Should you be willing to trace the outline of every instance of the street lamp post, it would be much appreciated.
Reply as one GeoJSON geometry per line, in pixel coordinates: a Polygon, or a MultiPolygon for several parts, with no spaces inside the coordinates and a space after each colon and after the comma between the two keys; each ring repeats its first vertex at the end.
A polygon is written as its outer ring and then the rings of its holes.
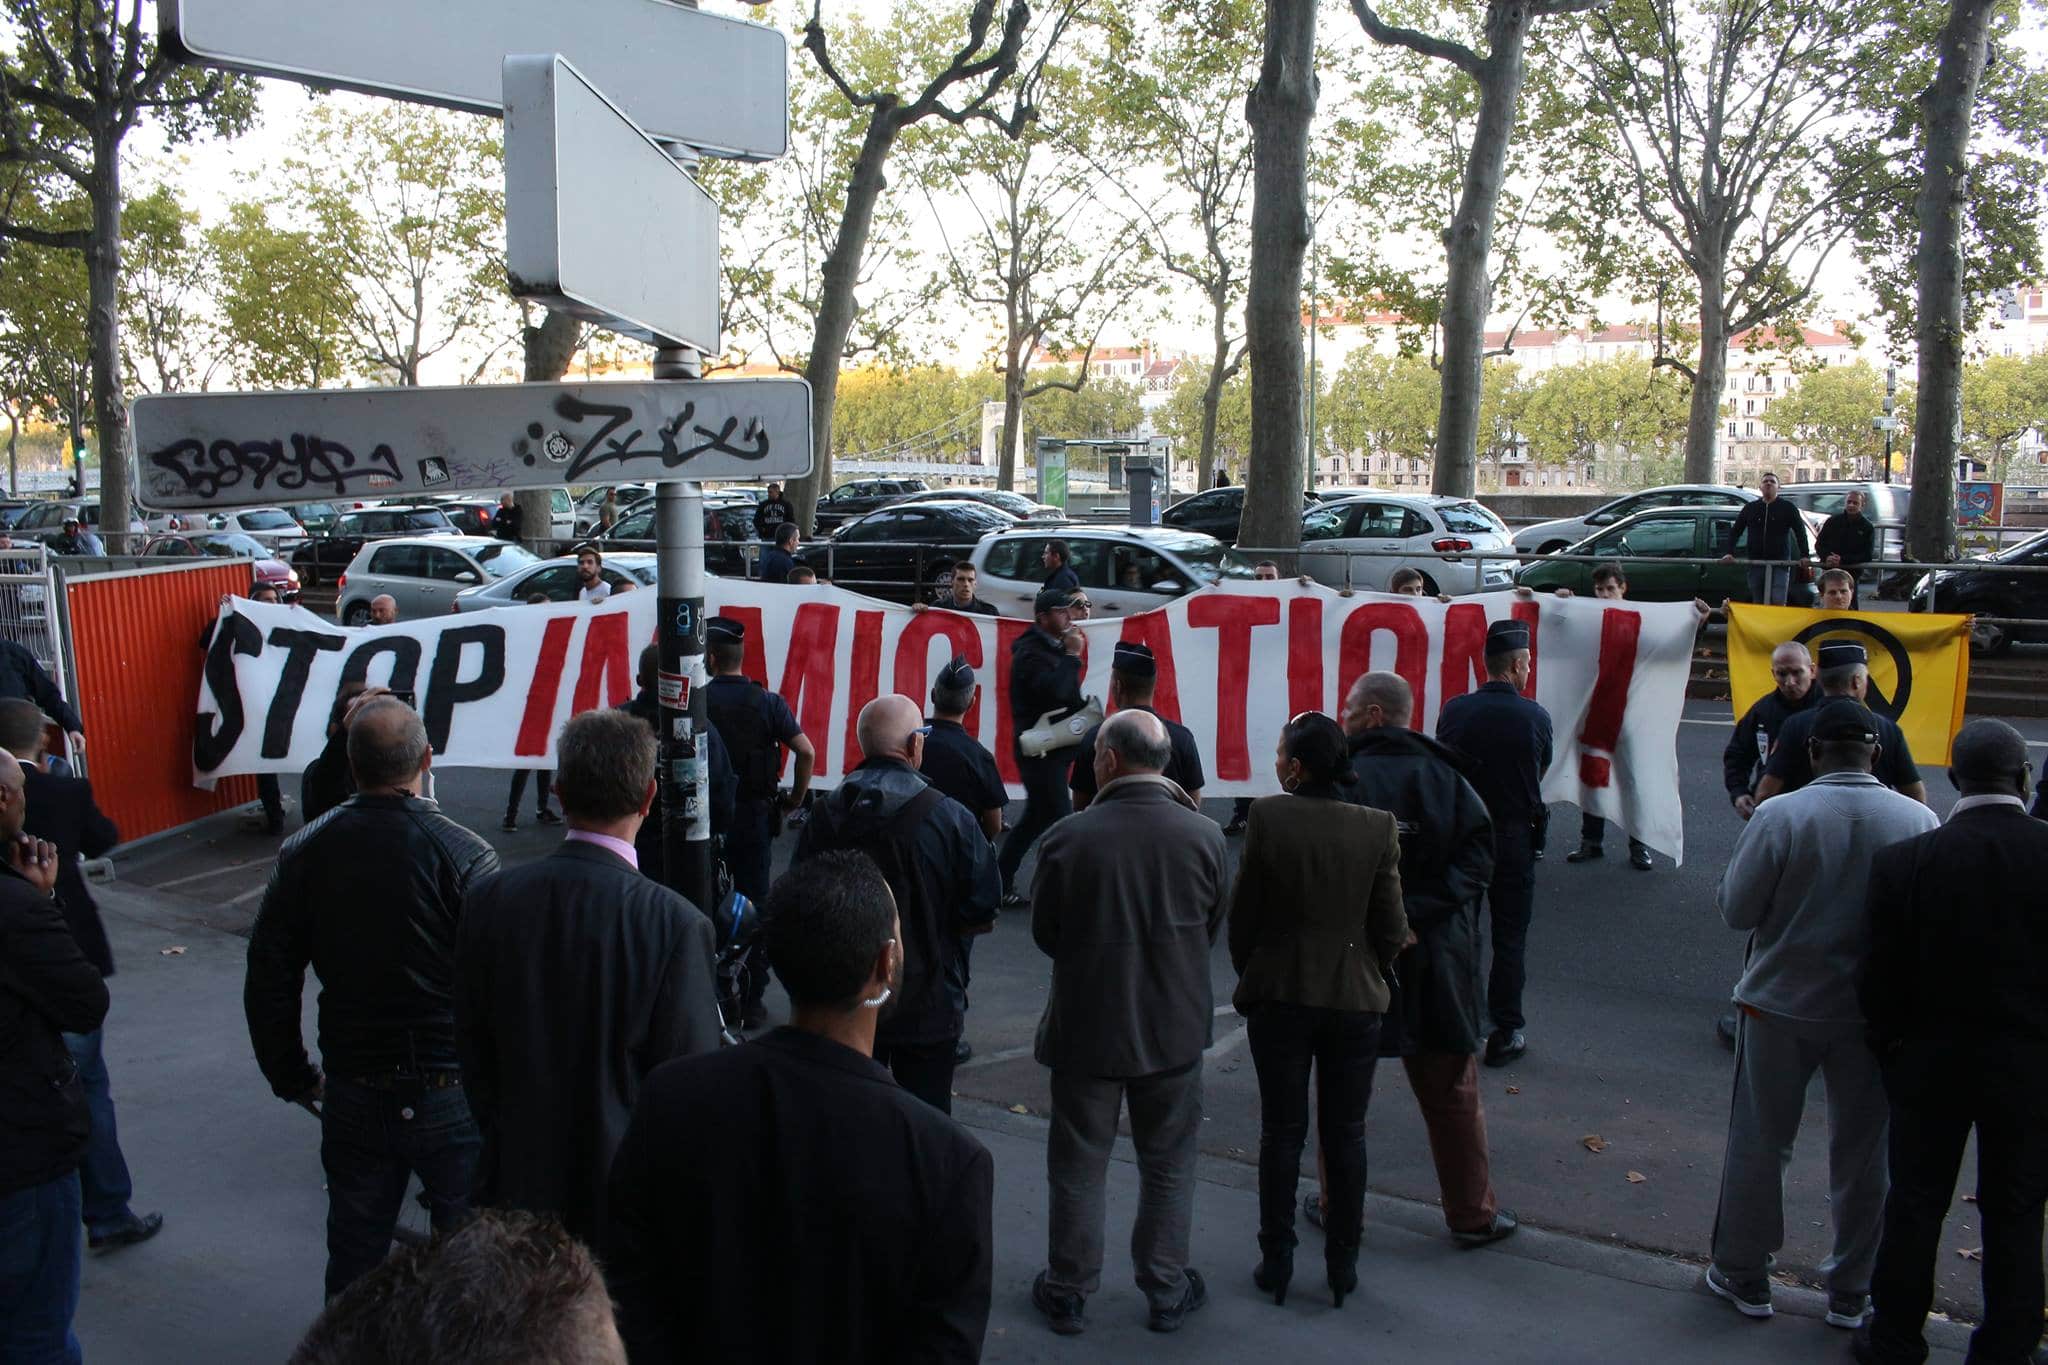
{"type": "Polygon", "coordinates": [[[1883,405],[1884,417],[1884,480],[1888,485],[1891,481],[1892,439],[1896,420],[1894,416],[1897,385],[1897,371],[1895,365],[1888,365],[1886,375],[1886,392],[1883,405]]]}

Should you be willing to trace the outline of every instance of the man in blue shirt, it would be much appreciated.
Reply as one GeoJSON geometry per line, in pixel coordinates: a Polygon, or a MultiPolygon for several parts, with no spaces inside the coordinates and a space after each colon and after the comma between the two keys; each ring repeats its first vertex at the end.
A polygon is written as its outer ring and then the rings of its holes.
{"type": "Polygon", "coordinates": [[[1470,777],[1487,808],[1493,827],[1495,862],[1487,899],[1494,947],[1488,985],[1488,1008],[1493,1027],[1484,1049],[1487,1066],[1503,1066],[1525,1052],[1523,999],[1526,938],[1533,910],[1534,825],[1544,808],[1540,786],[1553,754],[1551,719],[1543,707],[1522,695],[1531,671],[1531,633],[1526,623],[1512,619],[1492,621],[1486,636],[1485,663],[1488,679],[1478,690],[1452,699],[1441,708],[1436,737],[1472,761],[1470,777]]]}
{"type": "Polygon", "coordinates": [[[758,576],[761,581],[772,583],[787,583],[791,569],[796,568],[795,551],[800,541],[800,530],[794,522],[784,522],[776,528],[773,544],[763,550],[758,561],[758,576]]]}

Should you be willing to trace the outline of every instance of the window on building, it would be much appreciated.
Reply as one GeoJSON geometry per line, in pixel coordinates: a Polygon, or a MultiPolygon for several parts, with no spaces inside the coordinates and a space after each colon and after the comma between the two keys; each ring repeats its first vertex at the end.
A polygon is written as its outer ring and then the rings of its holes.
{"type": "Polygon", "coordinates": [[[1752,415],[1756,412],[1756,401],[1754,398],[1745,400],[1745,413],[1752,415]]]}
{"type": "Polygon", "coordinates": [[[1727,423],[1727,435],[1734,438],[1737,434],[1737,423],[1732,420],[1727,423]]]}
{"type": "Polygon", "coordinates": [[[1744,424],[1744,431],[1743,433],[1745,437],[1753,437],[1755,434],[1755,423],[1746,421],[1744,424]]]}
{"type": "Polygon", "coordinates": [[[1763,378],[1763,388],[1766,393],[1773,391],[1773,377],[1766,374],[1763,378]]]}

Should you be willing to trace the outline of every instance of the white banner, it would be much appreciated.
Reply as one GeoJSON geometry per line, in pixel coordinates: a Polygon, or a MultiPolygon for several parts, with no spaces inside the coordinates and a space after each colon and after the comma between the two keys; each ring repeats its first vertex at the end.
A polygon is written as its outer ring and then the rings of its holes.
{"type": "MultiPolygon", "coordinates": [[[[1288,717],[1312,708],[1339,715],[1343,692],[1367,668],[1391,669],[1407,677],[1419,700],[1414,724],[1431,731],[1443,702],[1483,682],[1483,642],[1488,619],[1517,616],[1533,626],[1533,695],[1553,716],[1556,752],[1543,784],[1546,799],[1572,801],[1675,859],[1683,856],[1676,745],[1696,623],[1690,606],[1488,594],[1453,601],[1364,593],[1351,597],[1291,582],[1218,584],[1143,615],[1086,622],[1086,693],[1106,698],[1112,647],[1121,638],[1150,644],[1160,664],[1155,709],[1193,729],[1207,770],[1206,798],[1277,792],[1271,754],[1288,717]]],[[[639,650],[655,638],[656,593],[641,589],[596,605],[519,606],[379,628],[345,629],[302,609],[230,599],[204,669],[194,750],[195,778],[303,770],[322,749],[331,704],[345,681],[362,680],[415,694],[440,767],[544,767],[551,763],[554,731],[573,713],[630,697],[639,650]]],[[[711,577],[707,608],[747,623],[745,673],[783,694],[819,753],[815,785],[829,788],[861,760],[852,723],[863,705],[884,690],[905,693],[924,705],[935,673],[957,652],[975,665],[984,691],[966,724],[1015,780],[1007,699],[1009,649],[1028,621],[910,610],[828,586],[787,586],[711,577]]]]}

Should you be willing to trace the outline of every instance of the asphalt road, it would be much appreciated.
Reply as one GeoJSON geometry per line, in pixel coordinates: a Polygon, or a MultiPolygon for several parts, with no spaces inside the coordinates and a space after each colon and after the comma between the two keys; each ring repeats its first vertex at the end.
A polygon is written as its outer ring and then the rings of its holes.
{"type": "MultiPolygon", "coordinates": [[[[1575,867],[1563,862],[1577,839],[1577,811],[1561,804],[1554,813],[1548,859],[1540,865],[1529,949],[1528,1054],[1509,1068],[1481,1071],[1497,1188],[1503,1204],[1540,1227],[1690,1257],[1704,1257],[1712,1225],[1724,1142],[1731,1058],[1711,1029],[1740,967],[1743,936],[1722,926],[1712,896],[1740,826],[1721,792],[1719,754],[1729,735],[1726,703],[1691,702],[1678,736],[1688,856],[1683,868],[1660,856],[1649,874],[1629,868],[1618,832],[1604,861],[1575,867]],[[1608,1144],[1595,1154],[1581,1140],[1593,1134],[1608,1144]]],[[[1046,1073],[1029,1056],[1050,973],[1019,914],[976,943],[969,1034],[977,1055],[955,1080],[959,1094],[1042,1115],[1049,1105],[1046,1073]]],[[[277,842],[224,821],[144,846],[119,860],[123,883],[173,891],[183,914],[221,929],[247,931],[277,842]]],[[[1235,978],[1220,947],[1211,958],[1219,1014],[1208,1073],[1204,1150],[1215,1156],[1255,1163],[1258,1137],[1257,1083],[1239,1019],[1227,1006],[1235,978]]],[[[1381,1067],[1369,1119],[1370,1181],[1381,1193],[1434,1204],[1438,1193],[1423,1128],[1398,1065],[1381,1067]]],[[[1807,1279],[1829,1248],[1824,1120],[1817,1085],[1787,1178],[1784,1271],[1807,1279]]],[[[529,790],[516,834],[499,832],[507,777],[499,771],[451,770],[437,775],[437,795],[453,817],[485,834],[514,862],[542,855],[556,843],[557,831],[533,825],[529,790]]],[[[1977,1247],[1973,1166],[1965,1169],[1939,1261],[1939,1298],[1968,1315],[1978,1307],[1977,1265],[1958,1254],[1977,1247]]],[[[1954,800],[1943,772],[1924,769],[1937,811],[1954,800]]],[[[2048,749],[2048,721],[2019,721],[2028,738],[2048,749]]],[[[1211,801],[1205,813],[1227,820],[1229,802],[1211,801]]]]}

